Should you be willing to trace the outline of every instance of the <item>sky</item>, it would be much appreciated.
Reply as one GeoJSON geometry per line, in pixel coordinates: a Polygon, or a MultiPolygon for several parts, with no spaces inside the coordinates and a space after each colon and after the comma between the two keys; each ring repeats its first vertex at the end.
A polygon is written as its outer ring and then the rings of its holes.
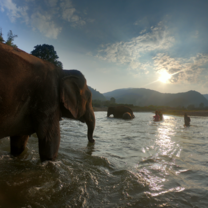
{"type": "Polygon", "coordinates": [[[4,39],[7,39],[7,34],[10,29],[14,34],[19,36],[13,41],[19,48],[29,53],[33,50],[35,45],[44,44],[53,45],[61,62],[64,69],[78,69],[84,74],[88,85],[100,92],[103,93],[122,88],[145,88],[154,90],[165,93],[172,93],[185,92],[190,90],[194,90],[208,95],[208,0],[176,0],[172,1],[164,0],[65,0],[0,0],[0,27],[2,31],[4,39]]]}

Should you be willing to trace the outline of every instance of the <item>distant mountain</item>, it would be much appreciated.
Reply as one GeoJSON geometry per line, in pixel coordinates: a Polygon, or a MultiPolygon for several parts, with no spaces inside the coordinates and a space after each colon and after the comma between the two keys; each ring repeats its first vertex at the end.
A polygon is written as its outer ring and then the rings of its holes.
{"type": "Polygon", "coordinates": [[[208,94],[203,94],[203,95],[208,101],[208,94]]]}
{"type": "Polygon", "coordinates": [[[142,106],[156,105],[159,106],[170,106],[175,107],[182,106],[186,107],[190,105],[195,105],[195,107],[198,107],[203,102],[204,106],[208,106],[208,101],[203,95],[198,92],[194,91],[190,91],[182,93],[170,94],[172,93],[161,93],[156,91],[143,88],[129,88],[127,89],[120,89],[109,92],[103,94],[106,98],[107,99],[111,99],[109,98],[114,97],[116,99],[116,103],[127,104],[132,104],[142,106]]]}
{"type": "Polygon", "coordinates": [[[99,92],[89,86],[88,87],[90,90],[92,94],[92,100],[106,100],[105,96],[99,92]]]}

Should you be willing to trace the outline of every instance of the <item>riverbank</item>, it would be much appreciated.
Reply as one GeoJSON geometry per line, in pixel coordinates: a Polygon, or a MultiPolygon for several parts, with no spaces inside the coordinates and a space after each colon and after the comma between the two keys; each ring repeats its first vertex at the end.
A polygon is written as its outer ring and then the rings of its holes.
{"type": "MultiPolygon", "coordinates": [[[[184,113],[187,113],[187,115],[192,116],[206,116],[204,117],[208,116],[208,110],[161,110],[162,113],[168,115],[173,115],[184,116],[184,113]]],[[[107,112],[108,107],[93,107],[94,111],[96,112],[98,111],[107,112]]],[[[153,113],[155,112],[151,110],[147,111],[140,110],[132,108],[133,112],[153,112],[153,113]]]]}
{"type": "Polygon", "coordinates": [[[93,107],[94,112],[101,111],[106,111],[106,113],[108,108],[106,107],[93,107]]]}

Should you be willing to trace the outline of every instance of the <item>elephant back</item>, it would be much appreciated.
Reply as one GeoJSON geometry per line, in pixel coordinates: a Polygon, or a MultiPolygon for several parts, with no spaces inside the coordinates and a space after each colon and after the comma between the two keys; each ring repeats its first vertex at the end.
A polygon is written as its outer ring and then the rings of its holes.
{"type": "MultiPolygon", "coordinates": [[[[8,67],[8,66],[12,64],[8,61],[10,60],[14,60],[11,62],[18,64],[16,63],[20,64],[20,62],[23,66],[32,68],[35,70],[41,70],[47,73],[46,71],[51,71],[58,70],[56,66],[55,68],[55,65],[45,60],[43,60],[37,57],[27,53],[19,48],[13,47],[3,43],[0,43],[0,56],[4,61],[0,63],[0,68],[8,67]],[[6,66],[3,65],[6,63],[6,66]]],[[[12,67],[12,68],[16,68],[14,67],[12,67]]],[[[16,67],[17,68],[17,65],[16,67]]]]}

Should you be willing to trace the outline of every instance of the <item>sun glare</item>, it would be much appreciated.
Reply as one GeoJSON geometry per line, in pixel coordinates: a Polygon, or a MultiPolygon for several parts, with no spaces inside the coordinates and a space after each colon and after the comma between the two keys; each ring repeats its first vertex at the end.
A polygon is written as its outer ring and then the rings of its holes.
{"type": "Polygon", "coordinates": [[[159,81],[164,82],[162,83],[166,83],[171,77],[171,75],[166,71],[162,71],[160,74],[159,81]]]}

